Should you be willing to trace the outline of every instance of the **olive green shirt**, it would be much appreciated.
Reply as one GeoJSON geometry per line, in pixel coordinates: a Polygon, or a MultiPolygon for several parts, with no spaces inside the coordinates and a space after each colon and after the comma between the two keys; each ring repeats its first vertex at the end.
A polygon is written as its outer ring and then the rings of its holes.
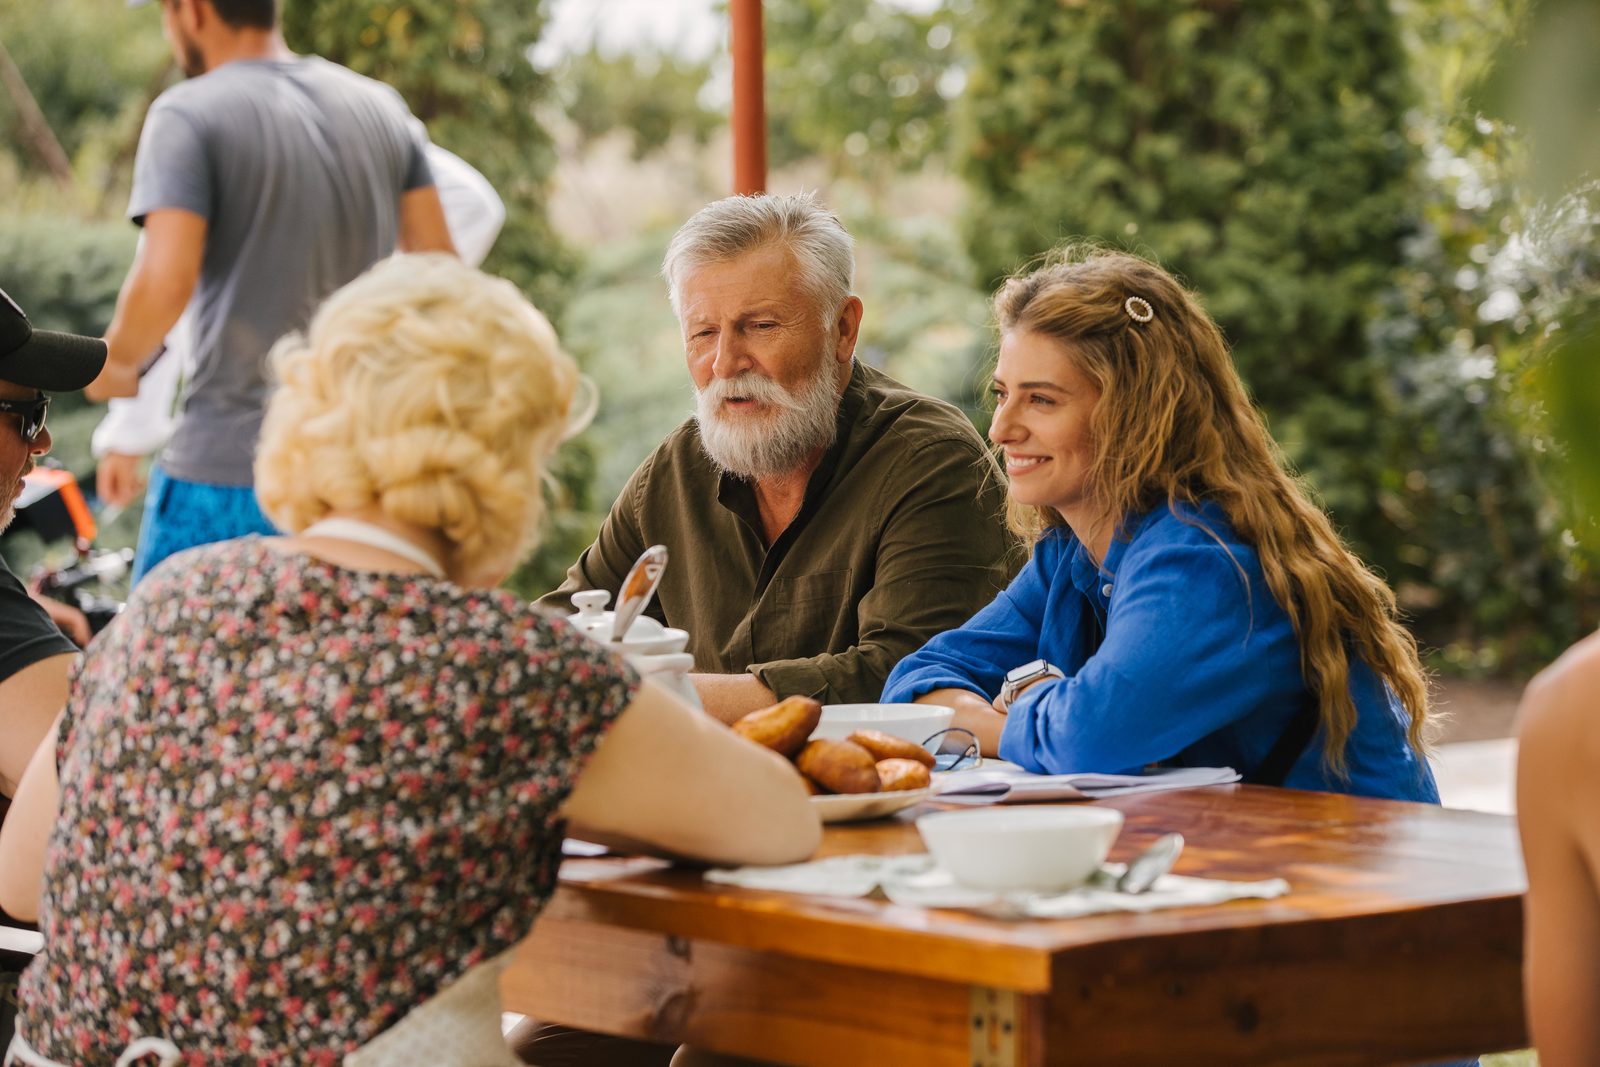
{"type": "Polygon", "coordinates": [[[998,595],[1018,558],[1003,523],[1004,486],[989,452],[959,408],[912,391],[858,361],[841,401],[838,437],[810,478],[797,517],[769,548],[765,544],[753,489],[745,479],[718,471],[704,451],[693,418],[676,429],[632,475],[591,545],[570,570],[562,587],[539,601],[543,606],[570,611],[570,593],[588,589],[617,590],[633,562],[648,545],[664,544],[671,555],[649,615],[686,631],[697,671],[721,674],[753,673],[779,696],[809,695],[826,703],[876,701],[895,663],[938,633],[958,626],[998,595]]]}

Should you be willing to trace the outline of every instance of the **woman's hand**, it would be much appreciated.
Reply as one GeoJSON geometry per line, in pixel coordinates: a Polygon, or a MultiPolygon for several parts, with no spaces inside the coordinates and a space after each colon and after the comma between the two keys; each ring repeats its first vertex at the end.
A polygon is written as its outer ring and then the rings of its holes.
{"type": "Polygon", "coordinates": [[[955,713],[950,726],[970,731],[977,739],[981,754],[985,756],[997,756],[1000,737],[1005,721],[1004,715],[997,712],[986,696],[971,691],[954,688],[932,690],[916,698],[915,703],[935,704],[952,708],[955,713]]]}
{"type": "MultiPolygon", "coordinates": [[[[1013,701],[1029,689],[1041,683],[1060,680],[1056,675],[1042,675],[1026,682],[1016,689],[1010,696],[1010,700],[1013,701]]],[[[1008,713],[1008,707],[1004,693],[996,696],[992,702],[993,710],[1003,716],[1008,713]]]]}

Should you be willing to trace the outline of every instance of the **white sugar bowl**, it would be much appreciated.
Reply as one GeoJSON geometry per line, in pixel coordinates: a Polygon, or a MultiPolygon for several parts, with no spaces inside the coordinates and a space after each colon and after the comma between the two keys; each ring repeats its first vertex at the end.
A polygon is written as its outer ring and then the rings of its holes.
{"type": "Polygon", "coordinates": [[[590,590],[573,594],[571,600],[578,610],[568,617],[568,622],[593,639],[626,655],[652,655],[684,652],[689,635],[682,629],[662,626],[658,621],[641,614],[630,626],[622,641],[614,637],[615,613],[605,609],[611,594],[604,590],[590,590]]]}
{"type": "Polygon", "coordinates": [[[684,630],[665,626],[643,614],[630,625],[624,642],[612,640],[616,613],[605,609],[611,595],[603,589],[574,593],[571,600],[578,610],[567,618],[569,623],[593,640],[625,656],[632,667],[643,676],[657,681],[694,708],[702,708],[698,694],[688,676],[693,669],[693,657],[685,651],[689,634],[684,630]]]}

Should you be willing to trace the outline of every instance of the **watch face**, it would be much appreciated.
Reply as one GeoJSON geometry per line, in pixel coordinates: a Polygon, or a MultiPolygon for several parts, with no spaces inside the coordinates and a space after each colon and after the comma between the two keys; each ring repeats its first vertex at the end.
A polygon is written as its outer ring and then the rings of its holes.
{"type": "Polygon", "coordinates": [[[1046,669],[1046,663],[1042,658],[1012,669],[1005,676],[1006,682],[1013,684],[1022,682],[1038,675],[1046,669]]]}

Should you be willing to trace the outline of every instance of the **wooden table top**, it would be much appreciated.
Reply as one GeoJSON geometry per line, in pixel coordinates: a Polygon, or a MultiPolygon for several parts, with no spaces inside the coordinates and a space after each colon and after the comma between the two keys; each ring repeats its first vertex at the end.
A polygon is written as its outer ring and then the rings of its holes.
{"type": "MultiPolygon", "coordinates": [[[[1125,860],[1162,833],[1180,831],[1188,842],[1175,873],[1233,880],[1286,878],[1291,890],[1285,897],[1137,914],[1118,913],[1057,920],[1006,921],[958,911],[900,906],[875,898],[849,900],[706,884],[696,871],[642,858],[568,859],[562,867],[562,886],[546,914],[554,920],[578,920],[716,942],[810,959],[1031,992],[1048,991],[1064,959],[1113,947],[1125,959],[1131,943],[1185,944],[1225,960],[1235,951],[1260,952],[1264,930],[1279,950],[1309,938],[1308,951],[1327,952],[1346,924],[1403,923],[1408,912],[1442,907],[1462,910],[1451,919],[1467,930],[1484,921],[1509,938],[1520,925],[1520,898],[1526,886],[1513,819],[1402,802],[1239,785],[1153,793],[1096,803],[1122,810],[1127,820],[1110,858],[1125,860]]],[[[925,804],[890,820],[829,827],[820,855],[924,852],[913,822],[925,804]]]]}

